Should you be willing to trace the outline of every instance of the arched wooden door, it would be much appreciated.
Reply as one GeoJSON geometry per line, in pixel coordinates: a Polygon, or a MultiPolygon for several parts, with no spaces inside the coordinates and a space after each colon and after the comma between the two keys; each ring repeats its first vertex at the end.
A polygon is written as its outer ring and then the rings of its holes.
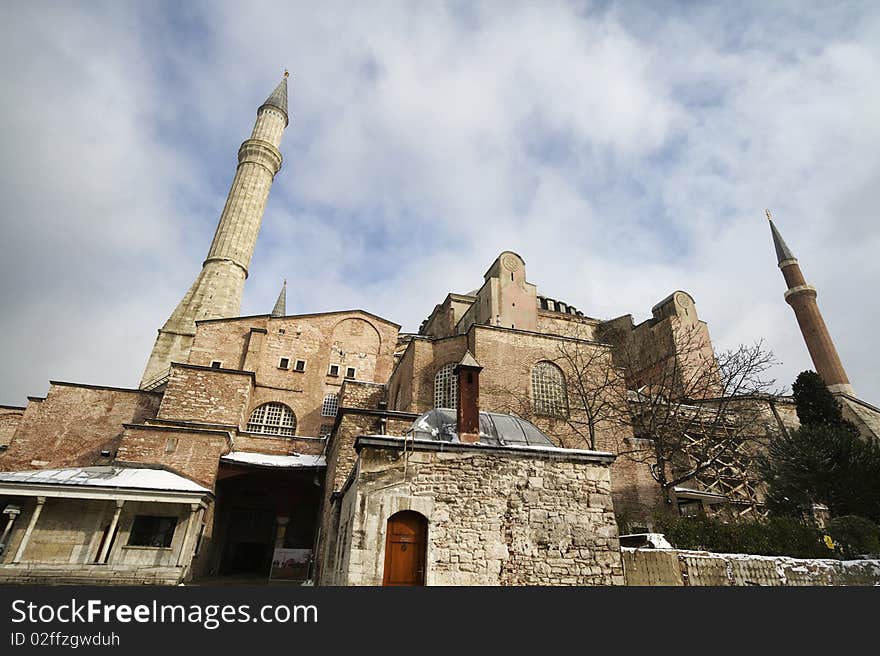
{"type": "Polygon", "coordinates": [[[427,521],[425,517],[413,511],[401,511],[390,517],[387,524],[383,586],[419,586],[425,584],[425,571],[427,528],[427,521]]]}

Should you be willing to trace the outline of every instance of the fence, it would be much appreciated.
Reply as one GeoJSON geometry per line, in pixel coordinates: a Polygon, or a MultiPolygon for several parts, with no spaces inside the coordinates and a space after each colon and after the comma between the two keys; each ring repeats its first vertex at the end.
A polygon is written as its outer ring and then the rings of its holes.
{"type": "Polygon", "coordinates": [[[655,549],[621,548],[626,584],[640,586],[846,586],[869,586],[880,585],[880,560],[864,560],[848,561],[762,556],[742,554],[721,554],[698,551],[655,549]]]}

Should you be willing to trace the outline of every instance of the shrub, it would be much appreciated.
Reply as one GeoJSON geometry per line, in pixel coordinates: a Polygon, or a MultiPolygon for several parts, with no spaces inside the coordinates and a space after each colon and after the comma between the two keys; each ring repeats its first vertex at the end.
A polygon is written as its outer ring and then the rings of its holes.
{"type": "Polygon", "coordinates": [[[826,532],[831,536],[836,548],[844,558],[851,559],[861,556],[880,556],[880,527],[869,520],[858,516],[849,515],[837,517],[831,520],[826,527],[826,532]]]}
{"type": "Polygon", "coordinates": [[[666,515],[656,517],[656,524],[664,533],[668,541],[677,548],[703,550],[721,553],[738,553],[773,556],[787,556],[801,558],[826,558],[837,556],[823,543],[823,532],[796,519],[787,517],[775,517],[759,520],[740,520],[725,522],[715,518],[701,517],[674,517],[666,515]]]}

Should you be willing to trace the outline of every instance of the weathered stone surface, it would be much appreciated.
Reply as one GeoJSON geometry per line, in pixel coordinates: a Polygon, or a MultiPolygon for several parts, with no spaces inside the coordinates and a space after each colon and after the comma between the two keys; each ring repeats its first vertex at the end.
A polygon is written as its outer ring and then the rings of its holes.
{"type": "Polygon", "coordinates": [[[658,585],[687,586],[833,586],[854,585],[873,586],[880,585],[880,560],[845,561],[818,559],[800,559],[740,554],[720,554],[696,551],[622,548],[621,551],[627,585],[644,586],[658,585]]]}
{"type": "Polygon", "coordinates": [[[623,583],[615,521],[607,492],[600,492],[600,484],[609,482],[609,465],[569,461],[562,457],[552,459],[539,454],[481,453],[479,447],[459,453],[417,452],[404,459],[400,449],[362,447],[356,471],[357,477],[338,503],[339,529],[328,550],[323,583],[370,585],[381,584],[384,565],[385,530],[389,516],[407,508],[421,513],[428,519],[427,578],[428,585],[607,585],[623,583]],[[530,489],[529,479],[542,478],[543,488],[530,489]],[[595,472],[594,481],[583,475],[586,471],[595,472]]]}

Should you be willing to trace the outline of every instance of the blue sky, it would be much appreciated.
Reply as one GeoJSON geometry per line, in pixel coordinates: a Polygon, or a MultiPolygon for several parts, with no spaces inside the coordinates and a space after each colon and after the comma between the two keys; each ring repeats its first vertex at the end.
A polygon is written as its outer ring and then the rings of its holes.
{"type": "Polygon", "coordinates": [[[871,402],[880,403],[875,327],[880,323],[880,303],[874,289],[880,275],[880,84],[880,6],[875,3],[576,3],[552,2],[425,3],[78,3],[12,2],[0,6],[0,55],[3,59],[0,275],[0,403],[22,403],[27,395],[43,395],[50,379],[134,387],[158,329],[195,276],[207,250],[234,172],[237,147],[250,133],[256,109],[289,67],[291,122],[280,148],[286,161],[273,186],[245,293],[243,314],[268,312],[286,276],[289,313],[361,307],[414,329],[448,291],[471,291],[500,251],[519,251],[541,293],[564,299],[591,316],[648,318],[651,306],[677,288],[692,293],[719,349],[764,339],[782,361],[775,374],[785,385],[811,364],[784,294],[763,211],[768,206],[819,295],[819,303],[857,392],[871,402]]]}

